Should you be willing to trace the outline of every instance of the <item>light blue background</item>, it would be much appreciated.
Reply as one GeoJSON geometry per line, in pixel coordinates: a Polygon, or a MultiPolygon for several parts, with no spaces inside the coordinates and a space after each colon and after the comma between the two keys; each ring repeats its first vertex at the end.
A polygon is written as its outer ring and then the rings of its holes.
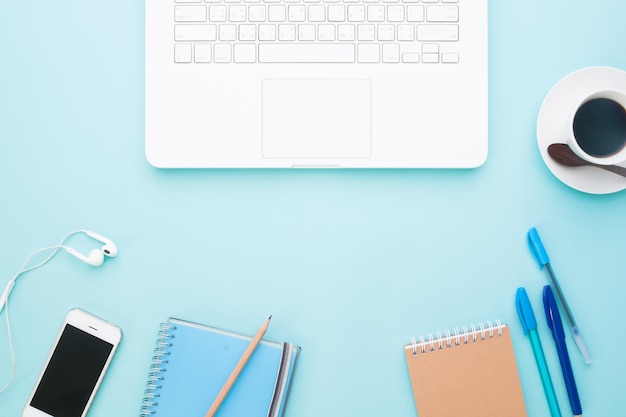
{"type": "MultiPolygon", "coordinates": [[[[89,416],[137,416],[159,323],[170,315],[253,334],[268,313],[274,316],[267,338],[299,343],[303,350],[287,413],[290,417],[347,416],[416,416],[402,349],[414,335],[497,318],[510,324],[529,416],[549,416],[529,342],[523,335],[513,304],[516,287],[527,287],[540,324],[540,332],[563,414],[571,414],[555,351],[542,315],[541,288],[548,281],[531,256],[524,237],[528,228],[537,225],[595,361],[585,367],[570,337],[568,342],[586,416],[626,415],[623,405],[626,369],[624,328],[626,284],[624,253],[626,193],[588,195],[571,189],[554,177],[544,164],[537,147],[535,130],[538,108],[549,89],[567,73],[589,66],[603,65],[626,69],[625,22],[626,4],[620,0],[583,1],[491,1],[489,8],[490,156],[483,167],[473,170],[157,170],[143,156],[143,52],[144,42],[143,1],[136,0],[0,2],[0,273],[1,289],[33,250],[57,242],[68,230],[90,228],[116,241],[120,255],[96,269],[61,253],[45,267],[20,277],[9,302],[17,365],[16,381],[0,398],[1,416],[17,416],[25,403],[65,314],[76,305],[121,325],[125,337],[89,416]]],[[[8,378],[10,363],[4,317],[0,321],[0,384],[8,378]]],[[[88,252],[97,242],[78,238],[70,243],[88,252]]]]}

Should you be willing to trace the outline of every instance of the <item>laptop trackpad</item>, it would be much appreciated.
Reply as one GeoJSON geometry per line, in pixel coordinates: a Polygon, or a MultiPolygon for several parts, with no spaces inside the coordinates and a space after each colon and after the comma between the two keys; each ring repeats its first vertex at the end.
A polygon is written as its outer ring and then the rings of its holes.
{"type": "Polygon", "coordinates": [[[371,81],[367,79],[265,79],[263,83],[262,112],[262,138],[263,158],[366,158],[371,157],[371,81]]]}

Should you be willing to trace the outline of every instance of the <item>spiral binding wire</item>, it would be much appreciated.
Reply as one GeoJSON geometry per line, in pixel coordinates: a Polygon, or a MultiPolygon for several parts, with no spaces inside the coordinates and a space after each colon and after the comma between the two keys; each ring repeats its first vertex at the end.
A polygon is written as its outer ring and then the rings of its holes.
{"type": "Polygon", "coordinates": [[[170,349],[172,345],[171,340],[175,337],[171,332],[176,330],[176,326],[171,325],[167,323],[161,323],[159,330],[155,349],[151,364],[145,391],[139,416],[146,417],[156,414],[155,408],[158,406],[158,400],[162,386],[161,383],[164,378],[165,366],[168,362],[167,356],[170,354],[170,349]]]}
{"type": "Polygon", "coordinates": [[[424,354],[431,352],[465,344],[477,342],[480,337],[480,340],[490,339],[496,336],[501,336],[504,325],[499,320],[495,320],[495,326],[490,320],[486,324],[480,323],[477,325],[471,324],[469,330],[467,326],[463,326],[462,331],[455,327],[452,334],[449,330],[445,330],[445,336],[439,330],[434,337],[432,333],[428,333],[428,339],[421,335],[419,341],[414,337],[411,338],[411,347],[413,355],[424,354]]]}

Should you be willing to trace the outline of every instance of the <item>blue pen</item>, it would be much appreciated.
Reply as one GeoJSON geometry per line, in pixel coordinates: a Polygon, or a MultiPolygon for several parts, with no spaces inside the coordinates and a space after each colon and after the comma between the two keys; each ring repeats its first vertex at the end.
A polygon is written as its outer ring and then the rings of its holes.
{"type": "Polygon", "coordinates": [[[537,330],[537,323],[529,300],[526,292],[524,288],[518,288],[516,295],[516,307],[525,334],[528,334],[540,375],[550,411],[552,417],[561,417],[560,411],[542,347],[537,330]]]}
{"type": "Polygon", "coordinates": [[[573,335],[574,340],[578,348],[581,353],[586,364],[591,364],[591,359],[590,354],[579,330],[571,310],[565,298],[560,285],[551,266],[549,257],[542,243],[536,228],[532,227],[528,232],[528,237],[532,251],[541,268],[545,266],[550,281],[556,293],[556,297],[563,307],[566,317],[570,325],[573,335]]]}
{"type": "Polygon", "coordinates": [[[557,304],[550,286],[546,285],[543,290],[543,295],[544,307],[549,328],[551,329],[556,346],[567,390],[569,399],[574,416],[582,416],[582,410],[579,397],[565,340],[565,334],[557,304]]]}

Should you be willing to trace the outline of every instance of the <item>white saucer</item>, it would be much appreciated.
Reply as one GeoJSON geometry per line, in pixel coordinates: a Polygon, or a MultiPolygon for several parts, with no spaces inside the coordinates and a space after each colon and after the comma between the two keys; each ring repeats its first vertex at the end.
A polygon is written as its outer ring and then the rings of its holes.
{"type": "Polygon", "coordinates": [[[567,143],[567,119],[577,103],[593,93],[604,90],[614,90],[621,91],[626,95],[626,72],[618,69],[607,67],[591,67],[576,71],[564,77],[551,89],[545,98],[540,109],[537,122],[537,138],[539,147],[543,160],[555,176],[567,185],[577,190],[592,194],[607,194],[616,192],[626,189],[626,178],[594,167],[567,167],[554,162],[547,152],[548,146],[552,143],[567,143]]]}

